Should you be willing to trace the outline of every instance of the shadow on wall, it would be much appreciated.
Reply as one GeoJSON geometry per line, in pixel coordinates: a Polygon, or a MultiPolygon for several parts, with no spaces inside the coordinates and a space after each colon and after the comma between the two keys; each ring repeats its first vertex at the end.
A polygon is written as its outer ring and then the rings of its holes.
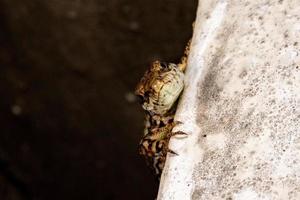
{"type": "Polygon", "coordinates": [[[0,0],[0,65],[0,126],[0,200],[39,199],[47,200],[60,199],[89,199],[154,199],[157,191],[157,183],[141,158],[137,155],[137,145],[143,131],[143,113],[131,93],[149,63],[156,58],[176,62],[180,57],[192,31],[191,25],[196,13],[196,0],[180,1],[158,1],[102,0],[85,2],[78,0],[28,1],[0,0]]]}

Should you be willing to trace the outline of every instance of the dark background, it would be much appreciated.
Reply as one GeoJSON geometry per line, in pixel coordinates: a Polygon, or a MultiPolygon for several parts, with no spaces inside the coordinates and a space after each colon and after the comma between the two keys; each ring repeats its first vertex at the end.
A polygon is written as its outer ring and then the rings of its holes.
{"type": "Polygon", "coordinates": [[[29,0],[0,0],[0,200],[34,199],[39,200],[59,200],[142,199],[155,199],[158,185],[153,176],[137,153],[137,145],[143,132],[143,113],[141,108],[132,96],[136,84],[151,61],[158,59],[177,62],[182,54],[185,45],[192,33],[192,22],[195,17],[197,0],[29,0]]]}

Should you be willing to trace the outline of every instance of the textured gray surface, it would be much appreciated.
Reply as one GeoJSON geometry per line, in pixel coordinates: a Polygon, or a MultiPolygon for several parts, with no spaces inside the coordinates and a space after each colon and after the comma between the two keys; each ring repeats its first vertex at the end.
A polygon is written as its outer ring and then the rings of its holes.
{"type": "Polygon", "coordinates": [[[300,6],[299,1],[238,1],[230,0],[224,1],[202,0],[199,5],[189,64],[186,77],[186,87],[176,116],[178,120],[184,122],[183,126],[177,128],[190,134],[188,138],[180,139],[173,139],[171,145],[180,155],[169,157],[162,179],[158,199],[235,199],[239,200],[250,199],[300,199],[300,68],[300,6]]]}

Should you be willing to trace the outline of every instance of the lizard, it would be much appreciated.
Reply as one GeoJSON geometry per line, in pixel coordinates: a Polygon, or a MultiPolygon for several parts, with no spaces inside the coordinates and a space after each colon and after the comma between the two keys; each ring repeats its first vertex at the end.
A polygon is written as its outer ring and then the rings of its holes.
{"type": "Polygon", "coordinates": [[[175,152],[168,148],[169,141],[172,136],[181,134],[182,135],[186,135],[186,133],[180,131],[176,132],[171,132],[175,125],[179,123],[174,121],[174,117],[178,99],[184,88],[184,72],[186,68],[190,45],[190,40],[185,49],[184,54],[178,64],[155,61],[151,64],[149,69],[145,73],[136,88],[135,93],[140,99],[142,106],[145,111],[145,122],[144,135],[141,140],[139,146],[139,153],[144,156],[148,165],[154,170],[155,174],[159,177],[162,172],[166,159],[167,153],[177,154],[175,152]]]}

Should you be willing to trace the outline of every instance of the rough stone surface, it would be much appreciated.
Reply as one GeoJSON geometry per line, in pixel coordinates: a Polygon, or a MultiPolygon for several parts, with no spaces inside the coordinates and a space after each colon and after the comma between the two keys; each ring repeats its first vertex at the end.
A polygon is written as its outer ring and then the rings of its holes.
{"type": "Polygon", "coordinates": [[[300,199],[300,24],[300,5],[298,0],[239,1],[231,0],[224,1],[200,0],[199,6],[186,80],[187,84],[176,116],[178,120],[184,122],[183,126],[177,128],[189,133],[189,138],[173,139],[171,145],[180,155],[169,157],[162,179],[158,199],[194,199],[233,199],[237,200],[254,199],[272,200],[283,199],[300,199]]]}

